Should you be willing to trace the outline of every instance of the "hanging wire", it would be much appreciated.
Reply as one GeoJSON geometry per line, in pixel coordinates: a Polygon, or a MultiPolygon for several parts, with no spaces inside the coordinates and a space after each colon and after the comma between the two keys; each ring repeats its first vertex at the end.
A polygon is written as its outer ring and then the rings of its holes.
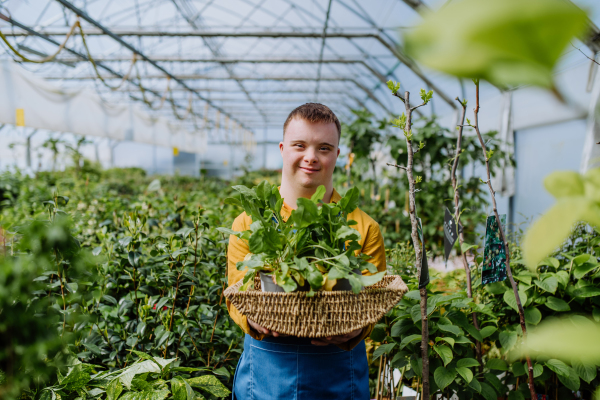
{"type": "MultiPolygon", "coordinates": [[[[171,89],[169,94],[171,106],[173,113],[177,119],[183,121],[187,119],[190,114],[192,114],[193,98],[192,92],[190,92],[188,103],[188,106],[184,115],[185,116],[180,116],[176,110],[175,101],[173,98],[173,92],[171,89]]],[[[195,124],[195,119],[194,122],[195,124]]]]}
{"type": "MultiPolygon", "coordinates": [[[[102,76],[98,70],[96,62],[92,56],[86,41],[85,35],[78,18],[76,24],[79,28],[79,30],[85,50],[86,50],[86,54],[92,65],[96,75],[98,79],[102,82],[104,86],[108,88],[112,91],[118,90],[129,78],[132,71],[135,65],[137,71],[137,54],[133,52],[131,64],[127,72],[123,77],[121,81],[118,85],[114,87],[108,84],[102,76]]],[[[143,93],[144,88],[141,84],[141,79],[138,86],[143,93]]]]}
{"type": "Polygon", "coordinates": [[[76,27],[80,26],[79,20],[76,21],[71,27],[64,40],[62,44],[60,44],[57,50],[54,54],[48,56],[40,60],[36,60],[30,59],[25,56],[21,53],[14,47],[11,44],[0,30],[0,37],[13,53],[22,59],[21,61],[31,63],[43,64],[54,60],[59,53],[63,50],[67,43],[69,39],[75,31],[76,27]]]}

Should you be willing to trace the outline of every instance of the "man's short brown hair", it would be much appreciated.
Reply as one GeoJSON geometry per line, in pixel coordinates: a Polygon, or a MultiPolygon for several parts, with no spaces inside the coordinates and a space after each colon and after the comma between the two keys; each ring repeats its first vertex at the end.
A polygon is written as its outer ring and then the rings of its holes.
{"type": "Polygon", "coordinates": [[[341,135],[341,125],[337,117],[329,107],[319,103],[306,103],[294,109],[288,116],[283,126],[283,130],[284,136],[288,125],[295,118],[303,119],[311,123],[321,123],[326,124],[331,123],[335,123],[338,133],[338,141],[341,135]]]}

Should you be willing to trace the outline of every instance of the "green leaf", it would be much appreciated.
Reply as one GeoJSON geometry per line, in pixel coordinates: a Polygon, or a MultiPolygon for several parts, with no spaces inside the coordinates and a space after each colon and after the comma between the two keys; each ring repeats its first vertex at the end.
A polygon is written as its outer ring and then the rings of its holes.
{"type": "Polygon", "coordinates": [[[190,386],[198,388],[207,392],[211,394],[216,397],[221,398],[229,396],[231,393],[215,376],[211,375],[203,375],[203,376],[186,379],[190,386]]]}
{"type": "Polygon", "coordinates": [[[438,386],[442,390],[452,383],[456,377],[457,373],[456,369],[451,368],[447,368],[440,366],[435,370],[434,374],[434,378],[435,382],[438,386]]]}
{"type": "Polygon", "coordinates": [[[417,358],[414,354],[410,359],[410,363],[411,367],[414,371],[417,376],[422,377],[422,358],[417,358]]]}
{"type": "Polygon", "coordinates": [[[464,326],[464,329],[476,340],[480,342],[484,341],[483,340],[483,338],[479,330],[478,330],[472,325],[468,324],[464,326]]]}
{"type": "Polygon", "coordinates": [[[528,308],[524,310],[525,314],[525,318],[526,322],[533,325],[538,325],[542,318],[542,315],[540,311],[535,307],[528,307],[528,308]]]}
{"type": "Polygon", "coordinates": [[[595,214],[598,214],[598,207],[594,201],[584,197],[560,198],[556,204],[536,221],[533,224],[527,232],[523,241],[523,253],[529,267],[533,269],[539,261],[546,257],[562,244],[565,239],[570,233],[575,223],[582,220],[586,221],[595,214]]]}
{"type": "Polygon", "coordinates": [[[526,354],[531,354],[539,359],[555,359],[567,362],[580,362],[592,365],[600,364],[600,330],[600,325],[582,316],[572,316],[568,318],[554,318],[547,321],[542,321],[536,329],[528,333],[526,343],[512,356],[521,358],[526,354]]]}
{"type": "Polygon", "coordinates": [[[554,257],[546,257],[546,258],[539,262],[538,265],[539,266],[551,266],[555,268],[555,269],[559,268],[560,264],[559,260],[554,257]]]}
{"type": "Polygon", "coordinates": [[[482,392],[482,388],[480,382],[475,379],[474,379],[469,382],[468,386],[474,390],[478,393],[480,393],[482,392]]]}
{"type": "Polygon", "coordinates": [[[91,365],[83,364],[78,364],[72,367],[68,373],[60,383],[64,390],[71,391],[75,391],[80,389],[84,387],[90,380],[90,372],[93,367],[91,365]]]}
{"type": "Polygon", "coordinates": [[[486,364],[486,368],[493,370],[506,371],[508,370],[508,366],[507,364],[504,360],[496,358],[489,358],[486,364]]]}
{"type": "Polygon", "coordinates": [[[460,328],[456,326],[452,325],[449,325],[439,324],[438,327],[441,331],[443,331],[451,333],[457,336],[461,335],[462,332],[460,328]]]}
{"type": "Polygon", "coordinates": [[[566,387],[575,392],[579,390],[580,384],[580,379],[578,375],[575,371],[575,370],[569,367],[567,367],[568,371],[568,375],[564,376],[565,375],[558,374],[558,378],[566,387]]]}
{"type": "Polygon", "coordinates": [[[480,382],[481,390],[481,395],[487,400],[497,400],[498,396],[498,395],[494,388],[488,384],[484,382],[480,382]]]}
{"type": "Polygon", "coordinates": [[[515,332],[508,331],[504,331],[499,333],[499,340],[503,349],[507,351],[511,350],[515,345],[517,343],[518,337],[517,333],[515,332]]]}
{"type": "Polygon", "coordinates": [[[244,207],[239,199],[230,197],[231,198],[227,198],[224,200],[224,204],[228,204],[231,205],[241,208],[244,207]]]}
{"type": "Polygon", "coordinates": [[[513,375],[518,377],[519,376],[525,375],[527,373],[526,368],[523,363],[519,362],[514,362],[511,366],[513,374],[513,375]]]}
{"type": "Polygon", "coordinates": [[[357,230],[347,226],[342,226],[336,231],[335,235],[335,239],[337,240],[341,240],[345,241],[350,240],[360,240],[360,235],[358,231],[357,230]]]}
{"type": "Polygon", "coordinates": [[[469,384],[473,378],[473,374],[471,370],[465,367],[457,367],[456,370],[457,373],[460,374],[467,384],[469,384]]]}
{"type": "Polygon", "coordinates": [[[106,390],[107,396],[107,400],[117,400],[117,399],[122,392],[123,391],[123,387],[121,381],[117,378],[118,379],[114,379],[107,385],[106,390]]]}
{"type": "Polygon", "coordinates": [[[487,327],[483,327],[480,331],[481,336],[485,339],[487,337],[491,336],[493,333],[497,331],[497,328],[493,326],[485,326],[487,327]]]}
{"type": "Polygon", "coordinates": [[[159,179],[154,179],[149,185],[146,190],[148,192],[153,192],[157,191],[161,189],[161,183],[159,179]]]}
{"type": "Polygon", "coordinates": [[[403,349],[405,347],[409,344],[416,341],[420,341],[422,337],[421,336],[421,335],[414,334],[412,335],[406,336],[406,337],[402,339],[399,349],[403,349]]]}
{"type": "Polygon", "coordinates": [[[462,358],[457,361],[457,367],[479,367],[480,364],[479,363],[476,359],[470,358],[462,358]]]}
{"type": "Polygon", "coordinates": [[[173,400],[195,400],[195,394],[193,390],[189,384],[180,376],[176,376],[171,379],[171,391],[173,395],[173,400]]]}
{"type": "Polygon", "coordinates": [[[479,248],[479,246],[474,244],[469,244],[465,242],[461,244],[461,252],[464,253],[465,253],[473,249],[475,249],[479,248]]]}
{"type": "Polygon", "coordinates": [[[556,171],[544,178],[544,186],[549,193],[556,198],[584,196],[584,180],[580,173],[572,171],[556,171]]]}
{"type": "Polygon", "coordinates": [[[570,308],[568,304],[563,300],[552,296],[548,296],[546,301],[544,305],[553,310],[559,312],[570,311],[570,308]]]}
{"type": "Polygon", "coordinates": [[[562,271],[558,271],[555,276],[559,282],[559,283],[563,289],[568,285],[570,278],[568,272],[564,271],[560,270],[562,271]]]}
{"type": "Polygon", "coordinates": [[[588,273],[592,271],[598,267],[598,263],[584,263],[580,265],[577,265],[573,270],[573,274],[576,279],[580,279],[582,278],[588,273]]]}
{"type": "Polygon", "coordinates": [[[553,276],[550,276],[543,280],[544,281],[536,280],[534,281],[535,285],[546,291],[554,294],[558,286],[558,282],[557,278],[553,276]]]}
{"type": "Polygon", "coordinates": [[[573,294],[576,297],[583,298],[594,297],[600,295],[600,288],[592,286],[588,286],[578,289],[576,289],[573,294]]]}
{"type": "Polygon", "coordinates": [[[511,391],[508,396],[508,399],[506,400],[525,400],[525,398],[522,392],[523,391],[516,390],[515,391],[511,391]]]}
{"type": "Polygon", "coordinates": [[[156,373],[160,373],[162,369],[160,369],[155,362],[149,360],[145,360],[134,364],[122,370],[121,374],[117,376],[121,381],[124,386],[129,390],[131,389],[131,383],[133,379],[136,375],[149,372],[156,373]]]}
{"type": "Polygon", "coordinates": [[[360,195],[358,188],[354,187],[349,190],[346,193],[340,200],[337,204],[346,215],[354,211],[358,206],[360,195]]]}
{"type": "Polygon", "coordinates": [[[573,369],[581,379],[585,381],[589,384],[593,380],[597,377],[597,369],[595,365],[585,364],[580,361],[576,361],[572,362],[572,367],[573,369]]]}
{"type": "Polygon", "coordinates": [[[385,275],[386,275],[386,271],[382,271],[378,273],[373,275],[358,275],[356,276],[360,281],[362,285],[363,286],[367,287],[375,284],[382,280],[385,275]]]}
{"type": "Polygon", "coordinates": [[[534,378],[536,378],[542,375],[544,371],[543,365],[539,364],[536,363],[533,368],[533,372],[534,378]]]}
{"type": "Polygon", "coordinates": [[[460,336],[454,340],[456,341],[454,342],[461,344],[473,344],[473,342],[466,337],[464,336],[460,336]]]}
{"type": "Polygon", "coordinates": [[[393,324],[390,333],[392,337],[396,338],[400,338],[407,332],[414,327],[414,324],[411,319],[402,319],[393,324]]]}
{"type": "Polygon", "coordinates": [[[429,67],[457,77],[482,79],[498,85],[534,85],[548,88],[552,86],[552,74],[554,67],[572,39],[585,31],[586,13],[579,8],[571,6],[560,0],[529,0],[525,2],[518,0],[509,0],[486,2],[478,0],[465,0],[448,4],[436,12],[428,13],[420,24],[405,35],[405,52],[416,60],[429,67]],[[555,27],[561,25],[560,33],[555,31],[555,27]]]}
{"type": "Polygon", "coordinates": [[[318,210],[317,205],[308,199],[302,198],[297,199],[298,208],[292,211],[290,218],[293,222],[296,229],[303,229],[307,227],[317,219],[318,214],[318,210]]]}
{"type": "MultiPolygon", "coordinates": [[[[504,294],[503,298],[506,304],[507,304],[516,311],[518,311],[518,308],[515,296],[513,290],[509,290],[504,293],[504,294]]],[[[519,291],[519,297],[521,301],[522,306],[523,305],[527,303],[527,296],[525,292],[521,291],[519,291]]]]}
{"type": "Polygon", "coordinates": [[[326,192],[326,189],[324,185],[320,185],[312,196],[310,200],[315,203],[317,203],[321,202],[326,192]]]}
{"type": "Polygon", "coordinates": [[[454,339],[450,337],[438,337],[434,340],[436,340],[436,342],[444,341],[451,345],[453,347],[456,342],[455,339],[454,339]]]}
{"type": "Polygon", "coordinates": [[[388,354],[396,347],[396,343],[390,343],[388,344],[384,344],[377,347],[373,353],[373,355],[372,359],[375,360],[384,354],[388,354]]]}
{"type": "Polygon", "coordinates": [[[546,360],[545,364],[548,368],[557,374],[563,376],[568,377],[570,373],[569,368],[565,363],[557,359],[551,359],[547,361],[546,360]]]}
{"type": "Polygon", "coordinates": [[[596,322],[600,322],[600,308],[594,307],[592,313],[592,315],[594,319],[596,322]]]}
{"type": "Polygon", "coordinates": [[[450,347],[444,345],[438,346],[434,345],[433,348],[440,357],[442,359],[444,366],[446,366],[452,361],[453,357],[453,353],[450,347]]]}
{"type": "Polygon", "coordinates": [[[420,301],[420,291],[418,290],[411,290],[404,295],[404,297],[414,300],[420,301]]]}

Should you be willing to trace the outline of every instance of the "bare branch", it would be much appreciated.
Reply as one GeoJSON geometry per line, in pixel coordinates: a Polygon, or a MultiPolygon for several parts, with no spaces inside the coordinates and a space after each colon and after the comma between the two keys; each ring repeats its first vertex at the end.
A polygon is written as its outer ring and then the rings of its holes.
{"type": "Polygon", "coordinates": [[[571,43],[571,46],[575,48],[576,49],[587,58],[594,63],[598,65],[600,65],[600,63],[594,59],[593,59],[584,53],[582,50],[571,43]]]}
{"type": "Polygon", "coordinates": [[[411,110],[412,111],[416,110],[418,108],[423,106],[427,104],[427,102],[426,104],[425,102],[417,106],[412,107],[411,110]]]}
{"type": "Polygon", "coordinates": [[[405,103],[405,99],[397,93],[392,94],[396,97],[397,97],[402,100],[403,103],[405,103]]]}
{"type": "Polygon", "coordinates": [[[406,167],[399,165],[390,163],[386,163],[386,165],[394,167],[405,170],[408,170],[407,167],[406,167]]]}

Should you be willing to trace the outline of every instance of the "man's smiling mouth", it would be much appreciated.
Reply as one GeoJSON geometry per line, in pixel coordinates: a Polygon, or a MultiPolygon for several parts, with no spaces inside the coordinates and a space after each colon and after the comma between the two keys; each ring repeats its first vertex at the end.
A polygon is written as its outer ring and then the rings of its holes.
{"type": "Polygon", "coordinates": [[[314,173],[320,171],[320,169],[312,169],[304,167],[298,167],[302,170],[309,173],[314,173]]]}

